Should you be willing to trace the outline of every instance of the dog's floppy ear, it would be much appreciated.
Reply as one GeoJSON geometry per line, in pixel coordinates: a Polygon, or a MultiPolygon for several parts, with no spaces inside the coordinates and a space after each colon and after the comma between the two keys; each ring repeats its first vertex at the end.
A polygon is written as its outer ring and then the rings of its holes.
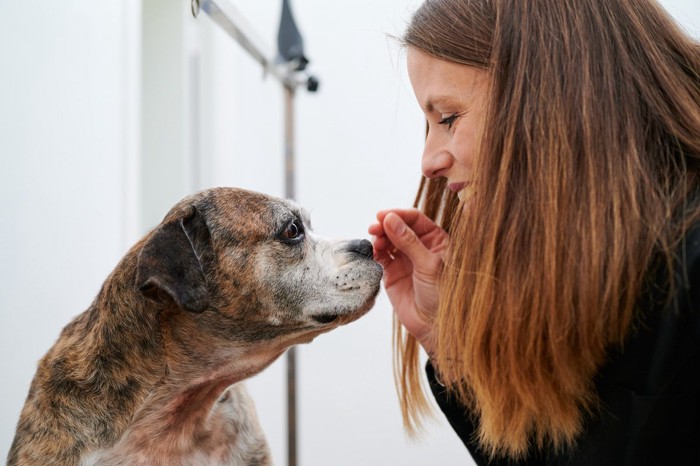
{"type": "Polygon", "coordinates": [[[189,215],[161,225],[145,243],[138,256],[136,281],[136,285],[147,297],[162,301],[164,292],[182,309],[193,312],[202,312],[209,307],[209,297],[203,260],[211,255],[211,242],[210,233],[202,215],[196,208],[192,207],[189,215]]]}

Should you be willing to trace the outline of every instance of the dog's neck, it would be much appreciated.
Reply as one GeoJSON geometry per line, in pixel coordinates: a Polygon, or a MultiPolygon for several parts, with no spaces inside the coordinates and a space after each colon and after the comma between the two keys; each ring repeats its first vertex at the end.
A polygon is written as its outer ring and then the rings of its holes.
{"type": "Polygon", "coordinates": [[[180,386],[197,386],[207,382],[227,379],[234,383],[257,374],[278,357],[290,345],[276,341],[262,341],[254,342],[242,340],[238,341],[233,338],[221,338],[200,330],[196,331],[192,327],[194,318],[186,314],[176,313],[172,315],[164,315],[163,333],[165,356],[169,381],[180,386]]]}
{"type": "Polygon", "coordinates": [[[47,356],[43,363],[55,366],[59,363],[72,384],[79,387],[90,403],[103,408],[95,411],[96,416],[110,419],[110,432],[94,433],[101,447],[108,445],[139,426],[149,429],[155,425],[169,426],[165,431],[180,435],[199,427],[226,388],[261,371],[281,355],[290,345],[310,341],[318,332],[303,332],[263,342],[242,341],[238,344],[228,338],[225,344],[200,331],[192,331],[198,320],[197,316],[172,307],[156,305],[134,287],[136,254],[131,252],[123,260],[103,286],[91,307],[64,330],[63,337],[47,356]],[[120,400],[115,406],[114,399],[120,400]]]}

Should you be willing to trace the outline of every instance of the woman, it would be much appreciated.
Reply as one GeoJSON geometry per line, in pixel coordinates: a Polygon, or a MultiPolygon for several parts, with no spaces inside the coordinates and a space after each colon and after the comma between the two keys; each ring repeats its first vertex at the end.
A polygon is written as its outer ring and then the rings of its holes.
{"type": "Polygon", "coordinates": [[[385,265],[385,286],[400,325],[396,327],[397,379],[405,422],[412,432],[428,408],[420,386],[419,345],[429,354],[427,372],[433,396],[478,464],[570,464],[574,465],[700,464],[700,228],[697,223],[700,213],[700,45],[688,38],[653,0],[427,0],[415,13],[404,36],[410,81],[428,124],[422,167],[424,177],[417,199],[419,210],[382,210],[369,230],[374,237],[375,256],[385,265]]]}

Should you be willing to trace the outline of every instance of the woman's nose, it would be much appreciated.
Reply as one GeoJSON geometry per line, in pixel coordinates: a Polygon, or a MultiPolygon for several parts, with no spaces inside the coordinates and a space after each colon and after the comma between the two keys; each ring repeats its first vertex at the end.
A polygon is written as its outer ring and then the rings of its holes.
{"type": "Polygon", "coordinates": [[[424,176],[428,178],[436,178],[445,175],[446,171],[451,167],[453,158],[447,149],[438,141],[434,138],[430,138],[430,133],[427,138],[423,153],[421,166],[424,176]]]}

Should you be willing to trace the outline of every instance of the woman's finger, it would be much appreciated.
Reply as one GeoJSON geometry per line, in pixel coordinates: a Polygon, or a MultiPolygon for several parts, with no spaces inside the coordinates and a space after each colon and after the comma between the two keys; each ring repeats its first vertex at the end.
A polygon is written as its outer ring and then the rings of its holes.
{"type": "Polygon", "coordinates": [[[392,213],[398,215],[419,237],[436,229],[443,230],[436,223],[419,210],[415,209],[392,209],[377,212],[377,219],[383,227],[385,217],[392,213]]]}
{"type": "Polygon", "coordinates": [[[375,224],[371,224],[368,228],[368,233],[373,236],[383,236],[384,234],[384,229],[382,224],[380,223],[373,223],[375,224]]]}
{"type": "Polygon", "coordinates": [[[387,215],[384,220],[385,231],[389,240],[398,250],[410,260],[416,273],[423,275],[427,278],[435,273],[436,263],[440,259],[423,244],[415,233],[410,227],[400,216],[392,212],[387,215]]]}

